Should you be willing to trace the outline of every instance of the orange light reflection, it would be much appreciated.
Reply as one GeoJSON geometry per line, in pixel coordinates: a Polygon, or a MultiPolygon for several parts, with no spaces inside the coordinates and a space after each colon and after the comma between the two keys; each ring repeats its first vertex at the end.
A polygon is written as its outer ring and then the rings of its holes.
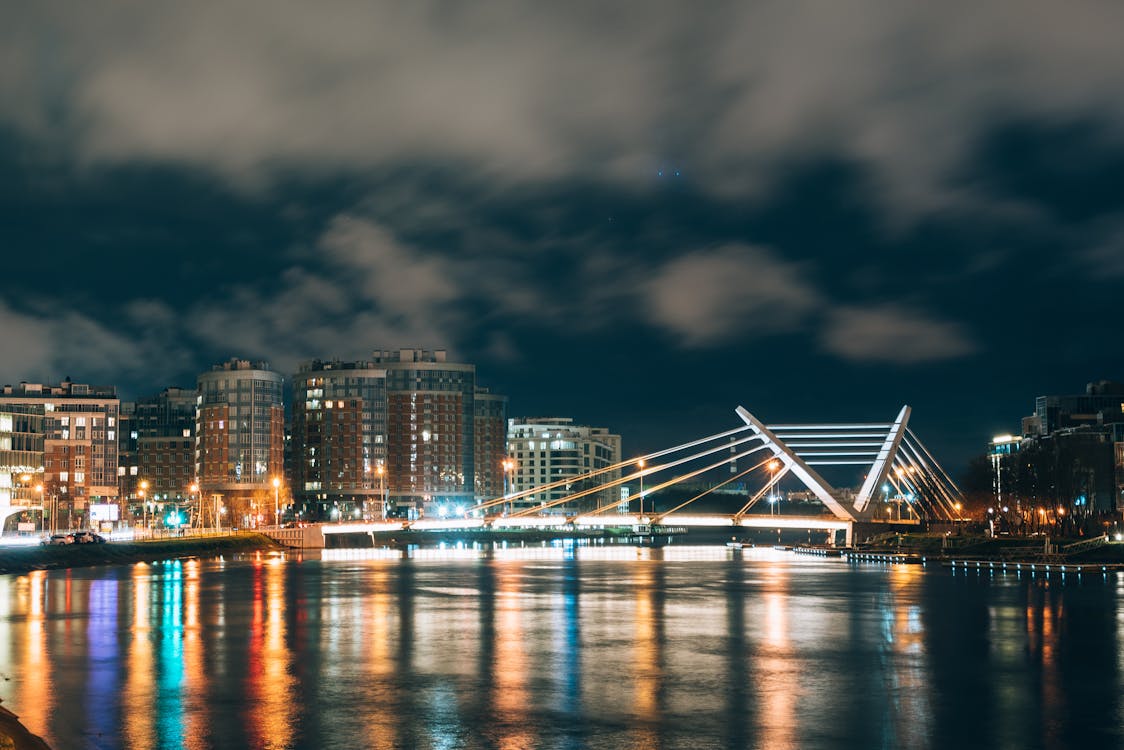
{"type": "Polygon", "coordinates": [[[26,676],[18,702],[20,718],[26,727],[33,732],[48,738],[54,696],[45,619],[46,615],[45,604],[47,581],[47,574],[43,571],[33,571],[27,575],[28,587],[28,625],[24,667],[26,676]]]}
{"type": "Polygon", "coordinates": [[[134,565],[131,572],[133,593],[132,617],[123,702],[130,709],[123,714],[123,734],[126,740],[126,746],[133,750],[146,750],[155,746],[153,703],[155,696],[153,666],[153,645],[150,634],[150,610],[151,592],[150,567],[144,563],[134,565]]]}
{"type": "Polygon", "coordinates": [[[761,702],[761,720],[762,746],[775,750],[786,750],[796,747],[795,732],[798,723],[796,708],[800,690],[794,654],[790,642],[789,598],[786,566],[769,567],[764,583],[762,598],[764,606],[764,636],[760,656],[757,662],[757,689],[761,702]]]}
{"type": "Polygon", "coordinates": [[[502,750],[519,750],[535,746],[535,735],[528,719],[528,659],[524,649],[525,645],[522,618],[524,603],[519,601],[521,595],[519,566],[502,564],[497,571],[495,669],[493,702],[505,725],[512,729],[497,739],[502,750]]]}
{"type": "Polygon", "coordinates": [[[256,747],[290,747],[293,737],[293,709],[294,679],[290,672],[292,656],[285,642],[285,568],[283,560],[277,559],[255,566],[254,595],[248,685],[248,692],[259,702],[259,708],[251,714],[253,723],[249,728],[256,747]]]}
{"type": "Polygon", "coordinates": [[[657,729],[661,714],[661,689],[664,676],[662,672],[657,607],[654,574],[655,566],[645,564],[638,567],[634,621],[635,625],[634,650],[634,712],[641,721],[634,731],[637,747],[656,747],[658,742],[657,729]]]}

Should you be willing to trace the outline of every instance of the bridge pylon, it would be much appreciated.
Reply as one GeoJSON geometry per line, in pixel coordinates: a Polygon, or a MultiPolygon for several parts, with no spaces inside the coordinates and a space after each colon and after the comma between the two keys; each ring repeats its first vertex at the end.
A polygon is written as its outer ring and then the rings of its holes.
{"type": "Polygon", "coordinates": [[[851,521],[887,520],[878,517],[871,502],[882,488],[886,499],[893,490],[895,501],[904,501],[917,513],[944,520],[952,520],[961,501],[961,492],[907,426],[912,411],[907,405],[902,407],[894,421],[886,423],[812,424],[784,424],[768,426],[739,405],[735,412],[791,474],[795,476],[839,519],[851,521]],[[835,488],[817,471],[816,466],[842,466],[847,465],[865,467],[864,482],[851,501],[850,492],[835,488]]]}

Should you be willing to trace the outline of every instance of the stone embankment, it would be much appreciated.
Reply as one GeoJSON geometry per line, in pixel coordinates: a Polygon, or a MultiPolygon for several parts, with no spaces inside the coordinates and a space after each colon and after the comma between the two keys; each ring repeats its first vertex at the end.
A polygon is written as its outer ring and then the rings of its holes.
{"type": "Polygon", "coordinates": [[[0,548],[0,574],[26,573],[33,570],[54,569],[119,564],[190,557],[201,557],[268,550],[284,549],[265,536],[254,533],[236,533],[227,535],[197,536],[128,542],[111,542],[104,544],[74,544],[68,545],[0,548]]]}
{"type": "Polygon", "coordinates": [[[15,750],[51,750],[47,744],[39,737],[29,732],[19,721],[17,716],[6,709],[0,707],[0,748],[15,750]]]}

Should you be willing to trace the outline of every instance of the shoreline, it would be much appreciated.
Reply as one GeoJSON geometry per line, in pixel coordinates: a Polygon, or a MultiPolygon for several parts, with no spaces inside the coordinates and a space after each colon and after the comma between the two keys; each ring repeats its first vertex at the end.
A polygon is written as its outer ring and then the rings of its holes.
{"type": "Polygon", "coordinates": [[[50,746],[40,737],[31,733],[19,720],[18,716],[0,705],[0,740],[7,739],[12,743],[5,747],[11,747],[15,750],[51,750],[50,746]]]}
{"type": "Polygon", "coordinates": [[[111,542],[104,544],[91,544],[5,548],[0,551],[0,575],[11,574],[18,575],[34,571],[121,564],[233,553],[263,551],[283,551],[287,548],[260,534],[245,532],[230,535],[207,537],[185,537],[135,542],[111,542]]]}

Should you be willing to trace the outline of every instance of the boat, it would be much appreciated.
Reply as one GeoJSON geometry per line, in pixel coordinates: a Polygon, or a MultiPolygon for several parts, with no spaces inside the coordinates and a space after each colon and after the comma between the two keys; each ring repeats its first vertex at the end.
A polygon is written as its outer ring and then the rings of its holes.
{"type": "Polygon", "coordinates": [[[733,549],[743,549],[750,546],[744,542],[739,541],[735,539],[731,539],[733,540],[726,542],[726,547],[733,549]]]}

